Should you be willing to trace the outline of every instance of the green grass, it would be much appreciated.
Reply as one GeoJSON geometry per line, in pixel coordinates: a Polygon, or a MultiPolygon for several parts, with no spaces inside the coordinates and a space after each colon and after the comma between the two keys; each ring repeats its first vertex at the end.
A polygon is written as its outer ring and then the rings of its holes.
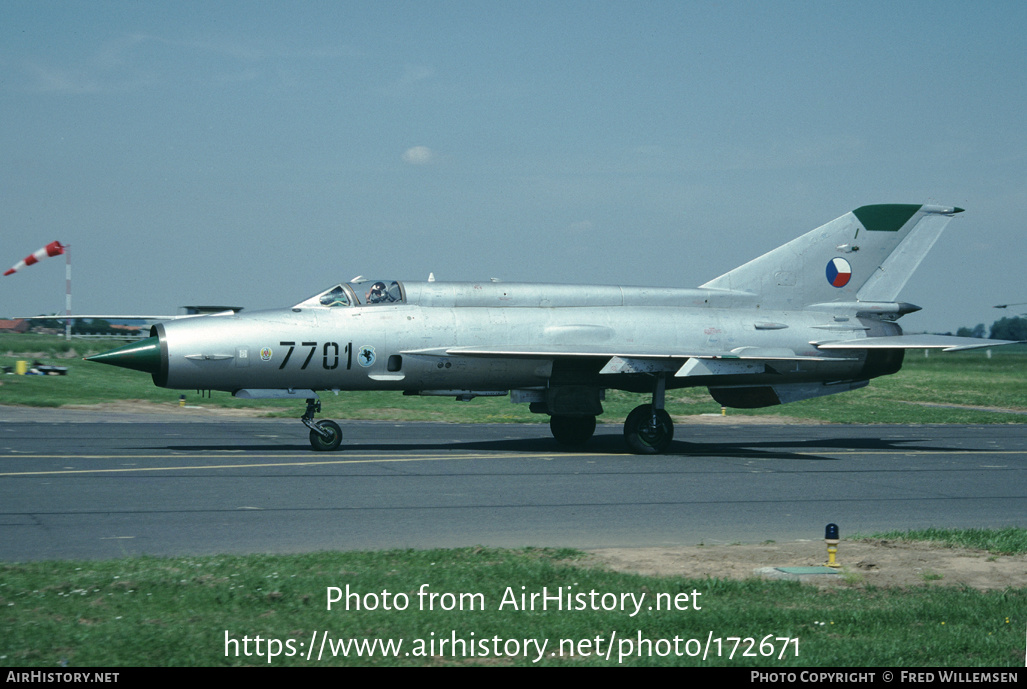
{"type": "MultiPolygon", "coordinates": [[[[727,410],[727,416],[770,415],[838,423],[1026,423],[1027,415],[964,408],[955,406],[984,407],[1027,412],[1027,347],[996,347],[990,360],[984,352],[933,353],[927,359],[919,352],[908,352],[905,365],[898,374],[873,380],[868,387],[856,391],[757,410],[727,410]]],[[[184,393],[189,404],[266,409],[269,415],[299,416],[304,409],[294,401],[238,400],[225,393],[214,393],[212,398],[201,398],[193,391],[178,391],[156,388],[147,374],[80,361],[85,354],[113,348],[117,342],[72,340],[77,357],[57,358],[69,346],[61,337],[26,335],[0,335],[0,361],[0,365],[11,366],[26,354],[41,354],[42,362],[68,366],[70,375],[61,377],[0,376],[0,401],[5,404],[48,406],[137,400],[174,405],[184,393]]],[[[408,397],[396,392],[344,392],[339,395],[322,394],[322,418],[462,422],[544,422],[546,417],[530,413],[526,404],[511,404],[508,398],[479,398],[465,403],[443,398],[408,397]]],[[[703,387],[668,391],[667,407],[672,415],[720,414],[721,409],[703,387]]],[[[646,396],[609,390],[600,422],[620,424],[634,406],[646,401],[646,396]]]]}
{"type": "Polygon", "coordinates": [[[1027,528],[1010,528],[993,530],[987,529],[939,529],[935,528],[905,531],[893,531],[865,536],[855,536],[856,539],[865,539],[912,542],[917,541],[925,541],[934,542],[949,547],[983,550],[996,554],[1007,555],[1018,555],[1027,554],[1027,528]]]}
{"type": "Polygon", "coordinates": [[[0,354],[17,355],[21,358],[31,355],[39,355],[49,357],[82,356],[103,351],[125,343],[119,340],[93,339],[73,339],[69,342],[61,336],[46,335],[31,333],[18,334],[0,333],[0,354]]]}
{"type": "Polygon", "coordinates": [[[96,562],[47,562],[0,565],[0,666],[111,666],[534,665],[581,666],[652,665],[703,666],[902,666],[1010,667],[1022,665],[1027,590],[989,592],[928,586],[899,590],[863,588],[822,590],[795,582],[694,580],[613,573],[584,566],[581,554],[570,550],[464,548],[451,550],[327,553],[282,556],[146,557],[96,562]],[[633,604],[625,609],[541,610],[499,609],[508,588],[516,594],[541,590],[583,593],[644,595],[642,610],[632,617],[633,604]],[[312,638],[317,648],[325,631],[332,640],[404,640],[399,658],[377,652],[360,657],[306,657],[312,638]],[[536,663],[536,653],[494,656],[493,638],[499,637],[503,649],[507,640],[547,640],[546,655],[536,663]],[[454,636],[488,644],[489,653],[466,657],[438,644],[454,636]],[[361,600],[326,608],[330,587],[347,588],[361,600]],[[420,609],[418,591],[455,595],[435,599],[435,610],[420,609]],[[689,656],[711,637],[722,639],[706,660],[689,656]],[[678,603],[677,609],[648,610],[658,594],[678,603]],[[610,660],[598,656],[615,637],[610,660]],[[637,655],[638,637],[654,643],[637,655]],[[670,654],[676,636],[682,656],[670,654]],[[464,597],[461,611],[459,594],[481,594],[478,598],[464,597]]]}

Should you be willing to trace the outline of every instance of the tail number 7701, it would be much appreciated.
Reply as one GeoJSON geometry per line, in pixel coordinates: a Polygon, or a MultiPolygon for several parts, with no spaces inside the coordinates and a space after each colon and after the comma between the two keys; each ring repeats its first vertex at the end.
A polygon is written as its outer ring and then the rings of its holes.
{"type": "MultiPolygon", "coordinates": [[[[325,342],[321,347],[323,369],[332,370],[338,368],[340,361],[340,344],[335,342],[325,342]]],[[[318,342],[302,342],[298,345],[302,348],[309,348],[300,369],[305,370],[311,362],[319,346],[318,342]]],[[[283,341],[278,344],[289,348],[279,368],[280,370],[286,367],[297,347],[297,343],[292,341],[283,341]]],[[[352,369],[352,342],[346,344],[341,348],[346,357],[346,370],[352,369]]],[[[303,356],[302,349],[298,356],[303,356]]]]}

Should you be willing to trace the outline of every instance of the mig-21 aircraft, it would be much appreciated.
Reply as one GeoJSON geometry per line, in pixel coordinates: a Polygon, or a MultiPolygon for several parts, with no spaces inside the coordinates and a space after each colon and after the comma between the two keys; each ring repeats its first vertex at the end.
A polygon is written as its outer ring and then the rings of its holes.
{"type": "Polygon", "coordinates": [[[394,390],[413,395],[450,396],[464,400],[479,396],[510,396],[513,402],[528,403],[532,412],[549,415],[552,434],[562,445],[581,446],[592,437],[607,389],[647,394],[651,399],[630,412],[623,429],[628,448],[637,453],[662,453],[670,446],[674,427],[664,404],[667,389],[704,386],[723,407],[763,407],[862,388],[873,378],[898,372],[906,349],[937,348],[952,351],[1006,343],[972,338],[904,334],[895,320],[921,307],[896,300],[902,287],[959,208],[928,205],[872,205],[859,208],[694,289],[559,284],[410,282],[359,279],[335,285],[287,309],[200,316],[154,324],[148,338],[86,359],[150,373],[157,387],[225,391],[241,398],[294,398],[307,401],[303,418],[314,450],[336,450],[343,437],[338,423],[314,418],[320,410],[319,391],[394,390]]]}

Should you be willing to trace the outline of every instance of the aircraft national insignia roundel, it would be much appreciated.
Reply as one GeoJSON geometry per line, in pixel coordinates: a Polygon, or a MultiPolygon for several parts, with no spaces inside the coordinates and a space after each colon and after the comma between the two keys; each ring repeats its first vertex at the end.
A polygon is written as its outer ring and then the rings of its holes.
{"type": "Polygon", "coordinates": [[[836,288],[844,287],[849,282],[852,272],[850,264],[844,259],[839,257],[833,259],[827,264],[826,271],[826,276],[829,283],[836,288]]]}

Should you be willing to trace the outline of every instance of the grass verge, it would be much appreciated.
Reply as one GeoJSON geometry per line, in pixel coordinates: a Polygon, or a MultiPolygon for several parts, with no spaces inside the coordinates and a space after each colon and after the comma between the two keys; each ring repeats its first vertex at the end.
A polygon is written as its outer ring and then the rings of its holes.
{"type": "Polygon", "coordinates": [[[856,535],[855,540],[879,540],[912,542],[921,541],[934,542],[948,547],[981,550],[1000,555],[1014,555],[1027,554],[1027,529],[1010,527],[1005,529],[940,529],[934,528],[918,530],[884,532],[865,537],[856,535]]]}
{"type": "Polygon", "coordinates": [[[909,589],[844,588],[824,590],[795,582],[645,577],[585,567],[578,551],[545,549],[504,550],[481,548],[447,550],[328,553],[277,556],[143,557],[107,561],[0,564],[0,666],[206,666],[467,665],[839,667],[918,666],[1011,667],[1023,664],[1027,589],[986,592],[926,586],[909,589]],[[551,597],[544,611],[539,593],[561,597],[560,605],[551,597]]]}

